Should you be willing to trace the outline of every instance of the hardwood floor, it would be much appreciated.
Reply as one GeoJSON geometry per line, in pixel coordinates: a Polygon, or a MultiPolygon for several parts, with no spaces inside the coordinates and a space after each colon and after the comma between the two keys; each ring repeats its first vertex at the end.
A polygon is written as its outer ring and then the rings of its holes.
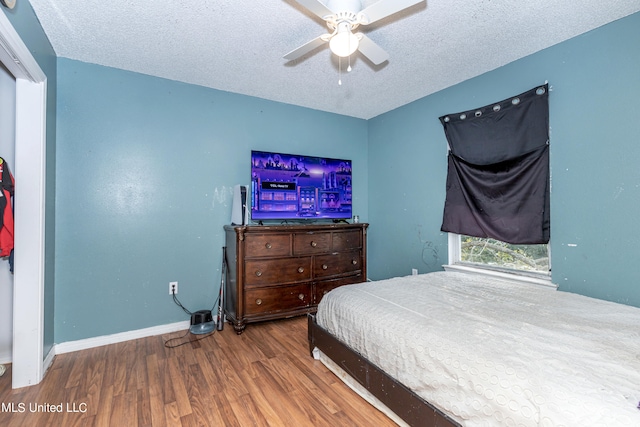
{"type": "MultiPolygon", "coordinates": [[[[311,358],[308,351],[306,317],[249,325],[241,336],[237,336],[230,325],[208,337],[176,348],[167,348],[164,344],[167,339],[182,337],[183,332],[135,340],[56,356],[44,380],[35,386],[11,390],[11,367],[0,380],[0,426],[16,426],[263,426],[396,426],[393,422],[354,393],[320,363],[311,358]]],[[[187,335],[185,341],[196,336],[187,335]]]]}

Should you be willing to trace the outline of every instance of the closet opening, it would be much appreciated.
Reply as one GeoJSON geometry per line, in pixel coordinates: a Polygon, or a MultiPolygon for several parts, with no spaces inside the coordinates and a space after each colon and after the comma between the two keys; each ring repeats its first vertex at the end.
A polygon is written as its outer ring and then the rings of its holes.
{"type": "Polygon", "coordinates": [[[14,268],[13,279],[11,383],[13,388],[19,388],[40,383],[53,355],[44,355],[44,311],[45,229],[46,124],[46,106],[47,80],[46,76],[4,13],[0,13],[0,62],[15,80],[14,161],[12,172],[15,179],[14,246],[14,268]]]}
{"type": "MultiPolygon", "coordinates": [[[[15,162],[15,121],[16,85],[15,78],[4,65],[0,62],[0,172],[0,225],[0,247],[8,245],[13,233],[12,212],[13,202],[1,189],[10,187],[12,183],[1,181],[5,178],[9,180],[9,174],[13,174],[13,166],[15,162]],[[11,210],[6,214],[11,216],[11,223],[8,225],[9,220],[5,221],[4,209],[11,210]]],[[[13,289],[14,285],[13,274],[10,267],[10,258],[3,255],[0,259],[0,375],[10,375],[5,372],[12,360],[13,344],[13,289]]]]}

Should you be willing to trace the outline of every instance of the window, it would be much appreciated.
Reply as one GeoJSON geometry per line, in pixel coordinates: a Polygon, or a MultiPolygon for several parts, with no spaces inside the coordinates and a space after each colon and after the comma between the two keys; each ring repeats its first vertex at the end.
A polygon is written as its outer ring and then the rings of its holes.
{"type": "Polygon", "coordinates": [[[551,284],[550,248],[548,244],[526,245],[513,245],[493,239],[466,236],[453,233],[449,233],[449,264],[445,269],[470,271],[519,279],[531,283],[555,286],[551,284]]]}
{"type": "Polygon", "coordinates": [[[440,117],[449,146],[445,204],[441,230],[449,233],[449,264],[446,268],[507,277],[521,281],[551,285],[549,257],[550,217],[549,128],[548,85],[544,84],[514,97],[467,112],[451,114],[440,117]],[[493,238],[469,236],[493,236],[493,238]]]}
{"type": "Polygon", "coordinates": [[[526,272],[536,272],[545,274],[549,274],[549,265],[548,244],[526,245],[513,245],[493,239],[467,236],[458,236],[461,240],[460,245],[460,262],[473,264],[485,267],[526,272]]]}

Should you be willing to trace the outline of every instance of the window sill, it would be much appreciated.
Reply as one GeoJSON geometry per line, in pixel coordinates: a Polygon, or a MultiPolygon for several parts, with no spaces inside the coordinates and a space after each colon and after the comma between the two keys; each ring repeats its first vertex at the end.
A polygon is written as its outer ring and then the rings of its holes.
{"type": "Polygon", "coordinates": [[[452,271],[486,275],[489,276],[509,279],[518,282],[525,284],[531,284],[546,287],[552,289],[557,290],[558,286],[552,283],[551,278],[524,276],[526,275],[520,275],[516,273],[510,273],[480,268],[472,266],[456,264],[443,265],[443,268],[447,271],[452,271]]]}

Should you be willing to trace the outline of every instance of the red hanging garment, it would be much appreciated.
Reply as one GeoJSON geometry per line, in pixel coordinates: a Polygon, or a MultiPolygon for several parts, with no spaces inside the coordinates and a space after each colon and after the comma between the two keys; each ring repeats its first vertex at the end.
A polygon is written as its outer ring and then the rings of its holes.
{"type": "Polygon", "coordinates": [[[0,257],[8,257],[11,253],[14,247],[14,222],[12,204],[12,198],[14,194],[15,181],[6,162],[0,156],[0,219],[1,223],[0,232],[0,257]]]}

